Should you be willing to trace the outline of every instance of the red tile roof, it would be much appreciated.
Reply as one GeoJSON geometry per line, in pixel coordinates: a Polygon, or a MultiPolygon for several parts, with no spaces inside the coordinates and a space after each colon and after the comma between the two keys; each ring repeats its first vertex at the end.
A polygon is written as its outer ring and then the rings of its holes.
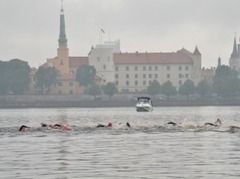
{"type": "Polygon", "coordinates": [[[193,62],[193,60],[188,54],[184,53],[176,52],[178,53],[141,53],[135,52],[137,53],[118,53],[113,55],[113,59],[115,64],[192,64],[193,62]]]}
{"type": "Polygon", "coordinates": [[[88,57],[69,57],[69,67],[72,68],[76,68],[80,66],[81,65],[88,65],[89,64],[88,57]]]}

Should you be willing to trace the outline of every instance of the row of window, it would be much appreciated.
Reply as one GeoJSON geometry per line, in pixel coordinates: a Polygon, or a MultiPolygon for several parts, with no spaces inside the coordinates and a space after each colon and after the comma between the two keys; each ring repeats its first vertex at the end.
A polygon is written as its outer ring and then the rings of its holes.
{"type": "MultiPolygon", "coordinates": [[[[156,71],[158,71],[158,66],[148,66],[148,70],[148,71],[152,71],[154,69],[156,71]]],[[[178,66],[178,70],[181,71],[182,71],[184,67],[185,67],[185,71],[188,71],[189,69],[189,67],[188,66],[178,66]]],[[[146,71],[147,70],[147,66],[143,66],[142,69],[144,71],[146,71]]],[[[139,66],[136,66],[134,67],[136,72],[137,71],[139,70],[139,66]]],[[[166,66],[166,70],[169,71],[171,70],[170,66],[166,66]]],[[[128,71],[129,71],[129,66],[125,66],[125,70],[128,71]]],[[[116,66],[115,69],[115,71],[118,71],[118,66],[116,66]]]]}
{"type": "MultiPolygon", "coordinates": [[[[148,78],[153,78],[151,77],[158,78],[158,74],[148,74],[148,78]]],[[[185,74],[185,77],[183,74],[179,74],[179,78],[184,78],[184,77],[188,78],[190,76],[187,74],[185,74]]],[[[118,79],[119,77],[119,75],[117,74],[115,74],[115,79],[118,79]]],[[[147,75],[145,74],[143,74],[143,79],[146,79],[147,75]]],[[[125,78],[126,76],[126,79],[129,79],[129,74],[126,74],[125,78]]],[[[139,75],[138,77],[138,74],[135,74],[135,79],[138,79],[139,75]]],[[[167,74],[167,78],[170,78],[170,74],[167,74]]]]}
{"type": "MultiPolygon", "coordinates": [[[[147,82],[147,81],[144,80],[142,83],[142,85],[147,86],[145,85],[149,85],[153,82],[151,80],[147,82]]],[[[134,85],[137,86],[139,85],[139,82],[138,81],[134,81],[134,85]]],[[[129,86],[130,84],[130,83],[128,80],[125,82],[126,86],[129,86]]],[[[182,85],[183,84],[181,79],[180,81],[179,79],[179,85],[182,85]]],[[[119,81],[116,81],[116,85],[118,86],[119,85],[119,81]]]]}

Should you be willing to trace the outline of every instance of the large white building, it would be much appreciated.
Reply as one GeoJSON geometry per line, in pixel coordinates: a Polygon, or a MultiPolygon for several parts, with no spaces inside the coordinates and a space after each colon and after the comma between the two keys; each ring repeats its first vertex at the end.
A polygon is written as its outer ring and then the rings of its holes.
{"type": "Polygon", "coordinates": [[[171,81],[174,86],[178,88],[180,86],[188,79],[192,80],[196,86],[201,79],[201,55],[197,47],[195,49],[193,53],[190,52],[185,49],[184,48],[176,52],[165,53],[161,52],[157,53],[149,52],[142,53],[138,52],[132,53],[122,53],[120,50],[120,41],[117,41],[109,43],[109,42],[102,45],[98,45],[94,48],[92,48],[88,56],[89,60],[89,65],[95,66],[98,75],[102,80],[103,84],[110,82],[115,82],[120,92],[135,92],[144,91],[150,85],[153,80],[157,80],[161,84],[167,81],[171,81]]]}

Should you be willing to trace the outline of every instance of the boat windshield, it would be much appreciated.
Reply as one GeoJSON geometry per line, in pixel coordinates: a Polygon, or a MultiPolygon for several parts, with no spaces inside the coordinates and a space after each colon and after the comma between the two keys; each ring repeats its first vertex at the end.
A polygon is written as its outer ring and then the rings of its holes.
{"type": "Polygon", "coordinates": [[[147,98],[138,98],[138,101],[141,102],[145,103],[149,103],[149,100],[151,99],[147,98]]]}

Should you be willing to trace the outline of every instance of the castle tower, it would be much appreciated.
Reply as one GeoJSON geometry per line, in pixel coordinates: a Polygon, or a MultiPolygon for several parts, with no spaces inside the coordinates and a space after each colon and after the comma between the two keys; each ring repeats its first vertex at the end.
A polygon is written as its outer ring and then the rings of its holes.
{"type": "Polygon", "coordinates": [[[221,65],[221,58],[219,56],[218,61],[218,66],[216,67],[220,67],[221,65]]]}
{"type": "Polygon", "coordinates": [[[68,74],[69,72],[69,50],[67,46],[67,41],[65,29],[65,20],[63,6],[63,0],[62,2],[60,14],[60,31],[58,41],[59,47],[58,45],[57,54],[58,62],[57,66],[59,67],[58,69],[64,74],[68,74]]]}
{"type": "Polygon", "coordinates": [[[192,55],[194,65],[193,66],[193,74],[194,84],[197,85],[201,80],[201,53],[199,51],[197,46],[196,46],[194,51],[192,55]]]}
{"type": "Polygon", "coordinates": [[[238,52],[240,49],[237,49],[236,36],[234,37],[233,50],[231,56],[229,60],[229,65],[231,69],[239,70],[240,68],[240,61],[238,52]]]}

